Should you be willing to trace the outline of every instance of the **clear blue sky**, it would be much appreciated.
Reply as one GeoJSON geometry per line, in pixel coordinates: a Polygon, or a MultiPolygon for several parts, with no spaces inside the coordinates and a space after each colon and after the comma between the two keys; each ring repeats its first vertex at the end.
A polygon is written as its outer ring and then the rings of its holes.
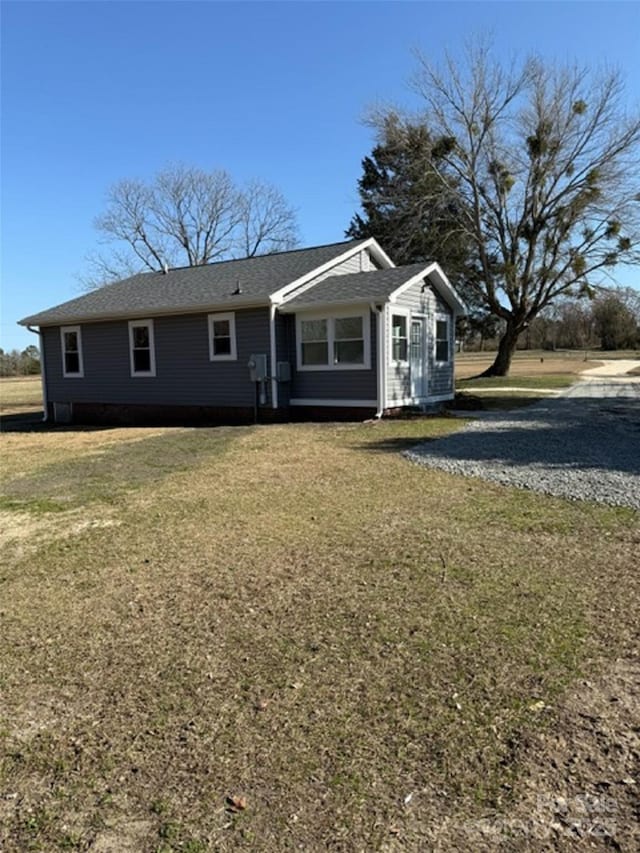
{"type": "MultiPolygon", "coordinates": [[[[372,149],[371,131],[361,121],[366,108],[378,101],[415,105],[407,84],[414,68],[413,47],[437,57],[446,48],[455,54],[474,33],[492,34],[496,53],[503,57],[535,51],[554,61],[618,66],[626,77],[630,107],[640,103],[640,4],[636,2],[507,3],[353,2],[28,2],[1,2],[2,30],[2,273],[0,347],[22,349],[37,339],[14,324],[19,318],[76,296],[86,254],[98,246],[91,220],[102,211],[107,186],[124,177],[148,177],[169,161],[227,170],[239,181],[254,176],[274,182],[297,209],[303,246],[340,240],[358,203],[356,186],[362,157],[372,149]]],[[[622,283],[640,287],[640,274],[631,270],[622,283]]]]}

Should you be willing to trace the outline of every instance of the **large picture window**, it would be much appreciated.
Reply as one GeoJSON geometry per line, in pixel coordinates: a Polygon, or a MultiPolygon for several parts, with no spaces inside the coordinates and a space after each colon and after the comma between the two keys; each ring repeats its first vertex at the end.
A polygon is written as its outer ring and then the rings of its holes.
{"type": "Polygon", "coordinates": [[[435,361],[441,363],[445,363],[449,362],[451,357],[450,332],[450,325],[449,318],[444,315],[437,315],[435,325],[435,361]]]}
{"type": "Polygon", "coordinates": [[[83,361],[81,331],[79,326],[68,326],[61,328],[61,340],[62,354],[63,376],[66,378],[82,378],[84,374],[83,369],[83,361]]]}
{"type": "Polygon", "coordinates": [[[237,355],[235,320],[235,314],[231,312],[209,315],[209,340],[210,360],[215,361],[222,361],[237,360],[237,355]]]}
{"type": "Polygon", "coordinates": [[[298,318],[298,368],[302,370],[325,369],[367,369],[370,365],[370,342],[368,314],[351,314],[342,316],[298,318]]]}
{"type": "Polygon", "coordinates": [[[131,373],[132,377],[147,377],[156,376],[153,320],[149,320],[129,321],[130,361],[131,373]]]}

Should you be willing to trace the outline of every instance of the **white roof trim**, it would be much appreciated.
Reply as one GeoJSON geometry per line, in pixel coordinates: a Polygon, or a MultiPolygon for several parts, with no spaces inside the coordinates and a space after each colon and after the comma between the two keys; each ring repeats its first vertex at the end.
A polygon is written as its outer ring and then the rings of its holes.
{"type": "Polygon", "coordinates": [[[372,253],[381,264],[382,264],[383,268],[395,268],[396,264],[391,259],[374,238],[369,238],[370,243],[367,247],[371,249],[372,253]]]}
{"type": "Polygon", "coordinates": [[[465,303],[459,297],[443,271],[438,264],[434,262],[425,266],[423,270],[413,276],[406,282],[390,294],[389,298],[389,302],[393,303],[408,289],[419,280],[425,278],[429,278],[439,294],[449,306],[456,315],[465,315],[467,311],[465,303]]]}
{"type": "Polygon", "coordinates": [[[270,299],[272,304],[280,304],[285,301],[289,295],[293,295],[293,291],[297,290],[318,276],[338,265],[364,249],[370,249],[375,258],[386,268],[396,267],[394,263],[379,245],[374,238],[369,238],[348,249],[340,255],[316,268],[272,293],[270,299]]]}

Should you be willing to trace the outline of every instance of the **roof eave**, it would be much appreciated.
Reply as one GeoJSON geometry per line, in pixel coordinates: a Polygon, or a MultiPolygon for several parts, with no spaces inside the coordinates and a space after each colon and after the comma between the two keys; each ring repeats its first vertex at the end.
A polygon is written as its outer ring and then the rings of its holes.
{"type": "Polygon", "coordinates": [[[44,314],[30,316],[18,321],[19,325],[26,326],[53,327],[70,324],[83,324],[135,319],[141,317],[150,318],[180,315],[208,313],[220,311],[266,307],[270,305],[269,296],[258,299],[254,298],[243,300],[237,299],[195,306],[183,306],[164,309],[156,309],[150,308],[133,311],[114,312],[97,315],[77,315],[47,320],[44,314]]]}
{"type": "Polygon", "coordinates": [[[278,306],[278,311],[283,314],[293,314],[301,312],[317,311],[321,311],[338,307],[343,307],[369,305],[373,303],[386,303],[388,299],[387,295],[381,296],[380,295],[357,298],[352,298],[341,300],[329,300],[299,303],[288,302],[278,306]]]}

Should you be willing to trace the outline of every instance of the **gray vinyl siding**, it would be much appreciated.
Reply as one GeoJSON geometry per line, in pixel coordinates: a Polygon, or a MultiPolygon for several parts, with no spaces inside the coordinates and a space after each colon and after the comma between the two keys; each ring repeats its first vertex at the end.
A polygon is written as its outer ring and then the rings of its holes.
{"type": "Polygon", "coordinates": [[[62,374],[62,359],[59,327],[50,327],[43,330],[47,383],[47,397],[49,402],[174,405],[227,406],[250,406],[254,404],[255,386],[249,380],[247,363],[252,352],[270,354],[269,311],[261,308],[235,311],[237,361],[210,361],[207,313],[154,318],[156,377],[132,377],[130,373],[129,334],[127,321],[81,324],[84,378],[64,378],[62,374]]]}
{"type": "Polygon", "coordinates": [[[314,278],[295,291],[296,295],[303,293],[327,278],[340,275],[345,275],[367,271],[371,271],[377,269],[378,267],[367,249],[365,249],[314,278]]]}
{"type": "MultiPolygon", "coordinates": [[[[295,318],[291,315],[284,315],[278,313],[275,318],[276,336],[276,360],[279,362],[289,362],[292,372],[292,377],[295,364],[295,360],[292,361],[290,355],[292,348],[295,354],[295,318]]],[[[292,382],[280,382],[278,385],[278,406],[286,408],[289,404],[291,394],[292,382]]]]}
{"type": "Polygon", "coordinates": [[[394,362],[391,358],[391,319],[395,307],[410,310],[412,314],[426,315],[427,392],[429,397],[453,396],[454,390],[453,378],[454,374],[453,347],[451,342],[451,358],[447,364],[435,365],[435,314],[446,314],[450,319],[450,333],[453,338],[455,333],[453,317],[451,309],[434,291],[430,285],[423,291],[424,281],[419,281],[406,291],[394,305],[388,305],[386,331],[388,345],[389,359],[386,370],[387,398],[387,406],[401,405],[411,397],[410,366],[394,362]]]}
{"type": "Polygon", "coordinates": [[[435,364],[435,316],[433,322],[429,324],[429,341],[428,345],[429,361],[429,378],[428,382],[429,396],[434,397],[454,396],[454,360],[455,320],[452,312],[448,305],[438,296],[434,294],[434,310],[436,314],[445,315],[449,318],[449,361],[445,364],[435,364]]]}
{"type": "Polygon", "coordinates": [[[370,311],[370,324],[371,368],[367,370],[329,370],[300,371],[296,369],[297,359],[295,333],[295,315],[286,318],[289,325],[289,359],[292,369],[291,397],[299,399],[363,400],[377,401],[377,345],[376,316],[370,311]]]}
{"type": "Polygon", "coordinates": [[[369,256],[365,249],[350,258],[333,267],[327,271],[314,278],[309,284],[316,284],[330,276],[355,273],[363,271],[363,255],[369,256]]]}

